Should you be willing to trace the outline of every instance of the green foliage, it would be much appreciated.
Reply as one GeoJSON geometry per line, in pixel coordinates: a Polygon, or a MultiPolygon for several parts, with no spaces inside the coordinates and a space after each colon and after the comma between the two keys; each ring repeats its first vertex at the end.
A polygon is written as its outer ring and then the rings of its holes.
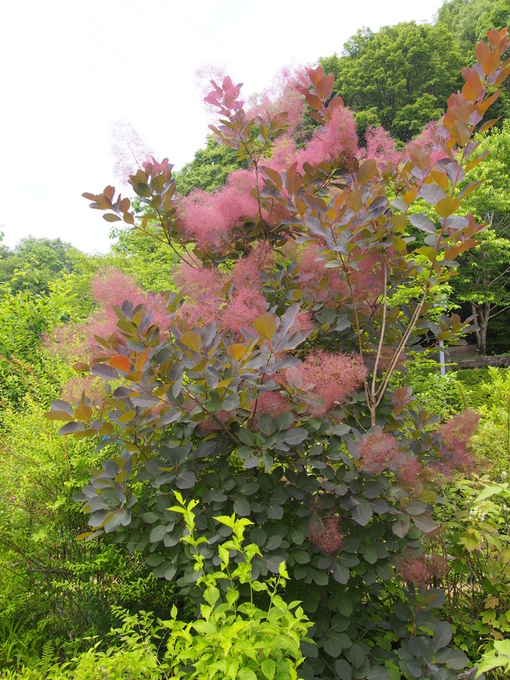
{"type": "MultiPolygon", "coordinates": [[[[131,275],[144,290],[158,293],[167,291],[173,288],[172,275],[179,261],[179,256],[168,248],[168,243],[157,238],[146,238],[146,235],[137,230],[114,228],[110,231],[110,237],[115,240],[111,247],[111,257],[106,258],[105,264],[109,264],[116,268],[131,275]]],[[[152,233],[151,227],[147,226],[147,235],[152,233]]]]}
{"type": "Polygon", "coordinates": [[[94,305],[90,291],[90,279],[98,271],[99,261],[73,250],[72,254],[73,270],[72,274],[65,274],[48,282],[48,292],[44,294],[33,293],[27,290],[15,294],[9,290],[0,299],[0,399],[12,405],[18,404],[22,401],[23,395],[33,387],[36,381],[35,377],[47,387],[51,375],[53,382],[53,397],[58,389],[60,377],[52,372],[58,364],[52,362],[41,345],[45,333],[64,323],[80,321],[90,313],[94,305]]]}
{"type": "Polygon", "coordinates": [[[442,528],[436,544],[441,556],[447,559],[448,570],[444,580],[450,619],[454,627],[456,641],[468,654],[477,648],[488,650],[493,640],[500,640],[508,636],[510,629],[510,539],[508,530],[510,522],[509,487],[507,482],[491,482],[487,476],[477,480],[459,480],[448,491],[438,517],[442,528]]]}
{"type": "Polygon", "coordinates": [[[406,364],[405,373],[398,373],[395,377],[395,385],[399,387],[406,385],[410,387],[416,397],[416,406],[440,416],[442,420],[446,420],[453,415],[463,410],[463,405],[459,389],[456,371],[448,370],[445,375],[441,375],[441,367],[439,361],[439,348],[436,349],[410,353],[406,364]]]}
{"type": "MultiPolygon", "coordinates": [[[[472,58],[473,50],[479,40],[483,39],[488,31],[494,28],[499,29],[510,26],[510,5],[509,0],[448,0],[439,8],[436,25],[445,28],[455,37],[458,47],[462,54],[462,58],[469,62],[472,58]]],[[[510,101],[508,84],[503,84],[503,93],[494,110],[494,116],[508,116],[510,109],[510,101]]]]}
{"type": "Polygon", "coordinates": [[[197,151],[193,160],[175,173],[178,194],[187,195],[196,188],[211,192],[220,188],[224,185],[229,174],[244,165],[237,160],[237,153],[233,150],[218,143],[211,134],[207,138],[206,147],[197,151]]]}
{"type": "Polygon", "coordinates": [[[510,673],[510,640],[499,640],[494,642],[493,648],[485,652],[481,659],[477,676],[475,677],[480,677],[481,674],[496,668],[503,668],[507,674],[510,673]]]}
{"type": "MultiPolygon", "coordinates": [[[[191,500],[187,505],[180,494],[175,493],[179,505],[171,508],[183,516],[188,533],[182,539],[194,560],[198,586],[204,591],[200,619],[187,623],[177,619],[177,608],[172,606],[171,619],[155,622],[152,614],[142,611],[134,616],[115,607],[113,612],[122,619],[122,626],[111,630],[109,635],[117,643],[102,652],[100,641],[62,665],[53,663],[49,668],[44,656],[30,667],[25,667],[16,677],[29,679],[43,677],[50,678],[72,678],[76,680],[92,680],[96,678],[144,678],[151,679],[172,677],[209,679],[230,678],[281,680],[297,678],[296,669],[304,659],[300,647],[301,641],[312,642],[305,637],[310,625],[297,602],[286,605],[277,591],[285,587],[287,576],[283,563],[279,565],[279,575],[264,581],[252,578],[252,562],[254,557],[261,554],[257,544],[243,545],[244,529],[251,522],[233,517],[217,517],[216,521],[230,530],[232,536],[216,546],[220,570],[206,571],[201,547],[207,540],[195,536],[196,517],[194,513],[197,503],[191,500]],[[239,603],[239,588],[246,584],[250,591],[250,602],[239,603]],[[267,605],[263,610],[253,603],[254,597],[260,598],[262,593],[267,596],[267,605]],[[163,637],[166,641],[166,648],[163,655],[164,642],[155,643],[163,637]]],[[[8,639],[3,645],[7,651],[8,639]]]]}
{"type": "Polygon", "coordinates": [[[442,27],[410,22],[382,28],[379,32],[361,31],[346,44],[343,56],[323,58],[319,61],[327,71],[335,75],[335,92],[341,95],[345,102],[357,115],[357,122],[362,123],[359,133],[364,134],[363,125],[381,125],[402,141],[407,141],[419,133],[426,123],[439,118],[446,107],[446,101],[451,92],[457,90],[461,83],[459,76],[464,57],[461,53],[451,33],[442,27]]]}
{"type": "MultiPolygon", "coordinates": [[[[510,204],[508,196],[508,187],[510,180],[510,129],[506,120],[501,129],[494,129],[482,140],[476,155],[489,154],[486,161],[473,168],[471,181],[481,182],[479,190],[469,195],[466,200],[465,209],[488,223],[490,228],[480,237],[480,245],[475,249],[460,256],[459,276],[452,282],[456,299],[460,302],[465,302],[477,316],[477,322],[480,330],[477,334],[477,344],[483,355],[493,347],[497,351],[508,351],[508,334],[507,330],[509,319],[508,310],[510,303],[509,281],[510,265],[510,204]]],[[[464,182],[462,188],[466,187],[469,182],[464,182]]]]}
{"type": "Polygon", "coordinates": [[[181,494],[175,492],[179,505],[171,507],[170,511],[182,514],[188,534],[180,539],[190,547],[190,557],[195,561],[194,570],[198,577],[197,584],[203,591],[200,620],[185,624],[176,620],[177,608],[172,609],[172,620],[163,622],[170,632],[166,655],[172,677],[209,679],[232,678],[282,680],[297,678],[296,668],[304,661],[300,648],[301,640],[312,642],[305,637],[307,629],[313,624],[308,622],[298,602],[287,605],[276,592],[285,585],[288,575],[282,561],[278,566],[278,577],[270,577],[267,582],[253,578],[253,559],[263,555],[256,544],[243,545],[245,527],[253,523],[244,518],[217,516],[215,521],[228,528],[232,535],[229,540],[219,544],[217,551],[221,570],[208,573],[205,569],[205,561],[200,546],[209,545],[207,538],[196,536],[196,518],[193,511],[199,503],[193,500],[186,504],[181,494]],[[262,593],[267,594],[268,608],[261,609],[254,604],[254,596],[260,597],[262,593]],[[238,603],[241,585],[249,586],[249,601],[238,603]],[[223,583],[227,586],[222,596],[220,588],[223,583]]]}
{"type": "Polygon", "coordinates": [[[0,288],[9,290],[14,294],[25,291],[35,294],[48,293],[50,282],[72,271],[74,248],[69,244],[63,242],[59,239],[51,240],[46,238],[38,239],[30,237],[21,240],[13,250],[3,247],[0,256],[0,288]]]}
{"type": "Polygon", "coordinates": [[[475,248],[462,256],[462,265],[459,269],[459,273],[452,283],[456,300],[470,305],[475,316],[478,329],[475,333],[479,350],[482,355],[487,354],[487,336],[490,320],[510,308],[510,239],[498,237],[494,229],[488,229],[479,236],[479,245],[475,248]]]}
{"type": "Polygon", "coordinates": [[[41,655],[48,638],[52,640],[57,654],[72,641],[79,650],[81,636],[86,633],[105,634],[112,624],[112,606],[137,607],[151,606],[160,616],[174,600],[174,588],[169,584],[158,583],[140,555],[128,555],[111,541],[84,543],[75,540],[87,528],[71,497],[88,478],[91,468],[100,465],[106,452],[94,453],[87,441],[61,440],[43,414],[51,400],[59,396],[59,386],[73,375],[68,366],[46,356],[44,365],[35,371],[27,363],[24,378],[25,395],[20,403],[4,405],[0,421],[2,440],[0,451],[0,571],[2,575],[2,589],[0,593],[0,668],[28,666],[41,655]]]}
{"type": "Polygon", "coordinates": [[[486,32],[494,28],[508,27],[510,7],[508,0],[448,0],[438,9],[437,24],[447,28],[461,45],[466,56],[470,56],[477,43],[485,37],[486,32]]]}
{"type": "Polygon", "coordinates": [[[494,128],[485,136],[477,150],[477,157],[488,152],[488,158],[474,168],[470,180],[483,182],[477,191],[467,197],[465,207],[467,212],[471,212],[481,218],[489,220],[498,237],[508,237],[508,227],[504,219],[510,214],[510,200],[508,194],[508,184],[510,180],[510,121],[504,121],[500,129],[494,128]]]}
{"type": "Polygon", "coordinates": [[[485,380],[481,383],[477,390],[472,392],[468,397],[472,403],[476,405],[482,416],[477,433],[473,441],[476,450],[480,456],[488,461],[495,475],[510,472],[510,371],[490,367],[487,372],[485,380]]]}

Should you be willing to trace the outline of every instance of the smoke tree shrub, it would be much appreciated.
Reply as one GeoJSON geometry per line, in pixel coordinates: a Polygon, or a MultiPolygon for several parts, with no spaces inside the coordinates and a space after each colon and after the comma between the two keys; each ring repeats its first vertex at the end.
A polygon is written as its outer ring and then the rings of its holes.
{"type": "MultiPolygon", "coordinates": [[[[437,528],[432,518],[438,483],[446,466],[453,474],[457,448],[448,437],[444,446],[433,416],[414,406],[409,388],[389,389],[392,374],[405,360],[405,352],[426,340],[458,342],[468,326],[457,316],[436,315],[433,292],[454,274],[457,255],[475,246],[481,229],[472,216],[460,217],[461,202],[479,183],[470,183],[459,193],[458,184],[478,162],[476,134],[494,122],[480,123],[510,68],[501,58],[509,46],[505,31],[491,31],[476,50],[476,64],[465,70],[463,91],[452,95],[440,126],[427,132],[427,145],[410,143],[398,164],[388,156],[361,159],[351,115],[338,96],[330,97],[335,80],[320,68],[307,70],[308,85],[297,85],[318,125],[307,145],[297,150],[286,134],[286,112],[268,108],[268,116],[244,111],[240,87],[227,78],[206,99],[219,110],[220,123],[211,129],[250,169],[233,172],[224,188],[212,195],[197,191],[186,197],[177,197],[170,165],[148,163],[130,178],[131,187],[149,212],[135,226],[165,239],[181,260],[182,293],[167,295],[169,333],[154,324],[150,304],[114,306],[118,319],[116,334],[98,340],[104,349],[89,365],[90,373],[105,379],[106,395],[99,409],[94,409],[84,394],[75,408],[65,401],[54,402],[48,417],[68,422],[59,431],[78,437],[94,436],[118,443],[119,455],[106,461],[77,498],[89,514],[89,539],[112,531],[130,550],[144,551],[156,576],[176,581],[182,592],[199,601],[198,573],[181,541],[186,530],[180,515],[170,508],[175,487],[187,502],[196,499],[196,527],[205,570],[215,565],[214,544],[227,534],[212,521],[217,514],[251,519],[246,538],[261,549],[251,564],[254,579],[278,572],[281,561],[287,562],[289,599],[299,601],[314,624],[301,673],[307,678],[455,678],[468,659],[449,645],[453,632],[430,611],[444,602],[444,595],[422,583],[439,568],[422,557],[421,537],[437,528]],[[435,218],[408,210],[421,198],[433,207],[435,218]],[[418,292],[404,303],[400,292],[404,286],[418,292]],[[424,245],[414,245],[413,230],[425,233],[424,245]]],[[[136,224],[130,203],[108,186],[101,195],[85,194],[108,220],[136,224]]]]}

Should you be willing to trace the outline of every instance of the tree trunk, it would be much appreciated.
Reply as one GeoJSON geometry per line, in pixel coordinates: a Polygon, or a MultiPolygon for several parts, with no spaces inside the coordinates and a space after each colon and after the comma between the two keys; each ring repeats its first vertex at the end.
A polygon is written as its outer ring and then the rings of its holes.
{"type": "Polygon", "coordinates": [[[476,324],[476,328],[475,333],[477,348],[480,352],[481,340],[479,320],[478,305],[474,303],[471,303],[472,314],[474,319],[474,323],[476,324]]]}
{"type": "Polygon", "coordinates": [[[477,320],[479,328],[476,332],[477,342],[477,346],[481,356],[486,356],[487,350],[487,333],[491,307],[491,302],[487,302],[477,306],[477,320]]]}

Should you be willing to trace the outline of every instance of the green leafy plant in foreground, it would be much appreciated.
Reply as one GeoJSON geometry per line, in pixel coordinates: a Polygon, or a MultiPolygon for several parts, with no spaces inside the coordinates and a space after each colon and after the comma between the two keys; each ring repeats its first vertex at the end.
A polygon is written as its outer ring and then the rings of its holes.
{"type": "Polygon", "coordinates": [[[449,617],[454,625],[456,642],[467,651],[474,646],[484,649],[494,640],[501,640],[510,634],[510,494],[508,482],[490,482],[488,476],[477,480],[460,480],[446,493],[442,510],[440,540],[449,568],[443,584],[447,594],[449,617]]]}
{"type": "Polygon", "coordinates": [[[283,680],[297,678],[296,668],[304,661],[300,646],[302,640],[312,641],[304,637],[310,625],[297,601],[286,604],[277,591],[289,577],[282,561],[279,565],[279,575],[266,580],[252,580],[252,563],[255,556],[262,556],[257,544],[243,545],[245,527],[253,523],[245,518],[219,516],[214,519],[231,530],[232,537],[217,547],[221,570],[210,573],[204,573],[205,562],[199,546],[209,543],[204,537],[196,538],[194,509],[199,501],[185,502],[180,494],[175,492],[179,505],[170,509],[183,515],[189,534],[180,539],[187,544],[190,556],[195,562],[194,568],[199,577],[196,584],[203,589],[204,602],[200,607],[202,619],[186,624],[176,620],[177,608],[172,608],[172,620],[162,622],[171,631],[166,654],[172,677],[183,678],[254,680],[260,678],[283,680]],[[254,595],[265,593],[269,602],[267,610],[254,605],[254,595]],[[250,592],[249,601],[239,602],[239,584],[248,584],[250,592]],[[228,588],[223,596],[220,587],[222,581],[228,588]],[[236,563],[234,557],[243,559],[236,563]]]}
{"type": "Polygon", "coordinates": [[[220,516],[215,520],[232,532],[230,538],[218,545],[217,552],[220,570],[207,572],[201,549],[208,541],[203,537],[197,538],[195,510],[198,501],[186,503],[180,494],[175,492],[178,504],[171,509],[182,515],[188,532],[181,540],[185,543],[197,577],[197,586],[202,589],[204,601],[200,608],[201,618],[189,623],[177,619],[177,608],[173,605],[170,620],[155,622],[153,614],[142,611],[134,615],[114,607],[122,623],[120,627],[112,629],[109,635],[116,643],[103,652],[101,641],[97,641],[86,651],[61,665],[55,663],[49,666],[43,658],[18,672],[8,673],[7,677],[34,680],[44,677],[54,679],[93,680],[103,678],[143,678],[148,680],[173,677],[183,679],[219,680],[223,678],[234,680],[291,680],[297,678],[297,668],[304,660],[300,643],[314,644],[305,636],[311,625],[298,602],[286,604],[277,591],[285,586],[288,576],[283,561],[279,566],[279,575],[264,581],[251,578],[253,557],[262,553],[256,544],[243,545],[245,527],[251,522],[243,518],[220,516]],[[239,602],[239,589],[244,583],[250,590],[249,601],[239,602]],[[254,599],[262,597],[268,605],[261,609],[254,603],[254,599]],[[160,653],[166,643],[166,653],[160,653]]]}
{"type": "Polygon", "coordinates": [[[510,672],[510,640],[502,640],[500,641],[495,641],[492,649],[484,654],[481,661],[476,678],[483,677],[483,673],[497,669],[503,669],[506,673],[505,677],[507,677],[510,672]]]}

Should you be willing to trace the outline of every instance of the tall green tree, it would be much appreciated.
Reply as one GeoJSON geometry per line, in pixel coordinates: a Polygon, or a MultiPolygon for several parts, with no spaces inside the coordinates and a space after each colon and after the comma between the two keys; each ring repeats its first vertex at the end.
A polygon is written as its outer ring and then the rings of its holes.
{"type": "MultiPolygon", "coordinates": [[[[437,27],[444,27],[454,35],[465,62],[469,64],[473,61],[473,50],[478,41],[485,37],[486,32],[494,28],[498,29],[510,27],[510,0],[446,0],[438,12],[436,23],[437,27]]],[[[507,117],[510,111],[510,91],[508,83],[502,83],[503,93],[493,109],[493,115],[507,117]]]]}
{"type": "Polygon", "coordinates": [[[480,245],[463,255],[459,274],[453,284],[455,297],[460,302],[469,303],[477,323],[478,328],[475,332],[479,352],[484,357],[487,353],[487,341],[489,322],[507,311],[510,307],[510,239],[498,237],[495,229],[488,229],[479,237],[480,245]]]}
{"type": "Polygon", "coordinates": [[[490,226],[480,238],[480,246],[460,256],[459,276],[453,279],[452,284],[455,298],[459,302],[469,304],[476,318],[479,329],[476,333],[477,345],[481,354],[485,356],[491,343],[500,351],[508,348],[508,330],[510,299],[510,198],[508,190],[510,183],[510,123],[506,120],[501,129],[493,129],[485,138],[476,152],[480,155],[489,153],[488,157],[471,171],[469,181],[481,182],[478,190],[467,197],[465,207],[467,212],[471,212],[479,219],[490,226]]]}
{"type": "Polygon", "coordinates": [[[0,253],[0,286],[7,287],[14,293],[21,291],[27,291],[33,293],[47,293],[49,289],[49,283],[59,277],[71,272],[73,268],[73,254],[75,250],[70,244],[57,239],[27,237],[21,240],[12,250],[2,246],[0,253]]]}
{"type": "Polygon", "coordinates": [[[466,56],[472,60],[472,54],[477,42],[485,37],[485,33],[493,28],[499,28],[508,27],[510,16],[510,0],[446,0],[438,11],[436,25],[444,27],[454,35],[462,50],[466,52],[466,56]]]}
{"type": "Polygon", "coordinates": [[[219,189],[224,185],[229,174],[240,167],[245,167],[245,163],[236,160],[238,155],[235,150],[227,148],[220,144],[211,135],[207,137],[206,148],[197,150],[192,161],[175,173],[177,189],[181,195],[187,195],[195,189],[201,189],[209,192],[219,189]]]}
{"type": "Polygon", "coordinates": [[[381,125],[401,141],[406,142],[418,134],[426,123],[440,117],[446,106],[448,96],[461,86],[460,70],[463,62],[461,52],[452,34],[444,26],[418,25],[415,21],[382,28],[379,32],[373,33],[366,29],[360,31],[347,42],[342,57],[337,55],[319,60],[324,68],[335,75],[335,91],[355,113],[359,131],[363,134],[367,125],[381,125]]]}

